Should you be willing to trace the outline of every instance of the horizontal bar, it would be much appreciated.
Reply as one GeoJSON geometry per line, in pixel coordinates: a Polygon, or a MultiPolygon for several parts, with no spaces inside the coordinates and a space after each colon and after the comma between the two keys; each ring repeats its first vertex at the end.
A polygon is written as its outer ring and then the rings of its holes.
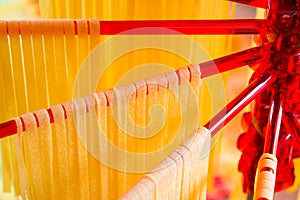
{"type": "Polygon", "coordinates": [[[244,108],[258,95],[266,88],[270,86],[276,79],[276,77],[268,73],[265,73],[260,77],[255,80],[240,94],[234,99],[226,106],[213,117],[205,126],[210,132],[212,137],[213,136],[224,126],[232,119],[244,108]]]}
{"type": "Polygon", "coordinates": [[[251,6],[259,7],[261,8],[268,9],[269,5],[268,7],[268,1],[270,0],[229,0],[231,1],[244,4],[251,6]]]}
{"type": "Polygon", "coordinates": [[[6,122],[5,122],[1,124],[0,125],[0,138],[3,138],[16,134],[18,130],[17,129],[17,125],[15,120],[11,120],[6,122]]]}
{"type": "Polygon", "coordinates": [[[12,32],[22,34],[33,34],[37,33],[42,34],[69,34],[71,33],[77,35],[80,31],[89,34],[112,35],[120,34],[129,35],[159,35],[163,34],[172,35],[182,34],[191,35],[236,34],[258,34],[266,32],[266,20],[256,19],[208,20],[151,20],[107,21],[101,21],[94,19],[63,20],[61,19],[34,19],[32,20],[0,20],[0,34],[4,28],[9,35],[12,32]]]}
{"type": "MultiPolygon", "coordinates": [[[[6,122],[0,124],[0,139],[3,138],[10,136],[11,136],[18,133],[18,131],[17,124],[15,120],[10,120],[6,122]]],[[[53,123],[54,121],[53,114],[51,110],[52,109],[47,109],[47,112],[49,116],[50,123],[53,123]]],[[[20,118],[22,122],[22,131],[26,131],[25,126],[25,125],[22,118],[20,116],[20,118]]],[[[37,127],[39,127],[39,123],[37,121],[37,127]]],[[[66,119],[66,112],[64,115],[66,119]]]]}
{"type": "Polygon", "coordinates": [[[192,35],[207,35],[230,34],[258,34],[264,32],[266,29],[265,24],[266,26],[265,20],[253,19],[235,19],[231,20],[158,20],[136,21],[101,21],[100,24],[101,30],[101,34],[108,35],[113,35],[121,33],[124,34],[131,34],[135,35],[144,34],[173,34],[175,33],[168,30],[143,29],[137,30],[133,30],[135,29],[152,27],[159,28],[169,29],[183,34],[192,35]]]}
{"type": "Polygon", "coordinates": [[[262,59],[263,57],[263,51],[264,49],[260,46],[252,48],[236,53],[230,55],[215,59],[216,60],[209,61],[199,64],[200,70],[203,78],[228,71],[234,69],[247,65],[254,63],[262,59]]]}

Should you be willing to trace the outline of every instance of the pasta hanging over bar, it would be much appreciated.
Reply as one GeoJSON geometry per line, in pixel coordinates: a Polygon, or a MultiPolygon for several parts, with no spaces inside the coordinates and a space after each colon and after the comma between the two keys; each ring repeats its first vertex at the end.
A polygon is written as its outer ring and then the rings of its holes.
{"type": "Polygon", "coordinates": [[[206,179],[208,168],[208,158],[207,154],[209,151],[210,135],[206,128],[202,128],[198,130],[189,138],[166,158],[155,168],[151,172],[147,174],[133,187],[121,198],[122,200],[129,199],[206,199],[206,185],[207,181],[206,179]]]}
{"type": "MultiPolygon", "coordinates": [[[[199,121],[192,124],[190,119],[185,121],[187,115],[197,118],[193,112],[197,110],[198,104],[186,102],[193,102],[193,98],[199,98],[201,81],[199,69],[196,65],[191,65],[174,72],[168,72],[148,79],[143,83],[136,83],[117,87],[112,90],[102,92],[50,107],[54,123],[50,124],[50,116],[46,110],[41,110],[23,115],[15,120],[20,131],[15,138],[21,194],[23,198],[36,199],[44,198],[46,194],[49,199],[72,199],[80,197],[80,199],[114,199],[119,198],[135,184],[143,175],[151,170],[178,170],[175,174],[183,178],[184,182],[179,185],[181,178],[177,178],[175,190],[182,190],[180,199],[184,199],[190,195],[205,196],[209,146],[210,142],[208,132],[203,130],[199,139],[198,133],[192,136],[199,121]],[[157,104],[162,107],[167,116],[164,126],[153,136],[153,130],[157,131],[155,120],[149,111],[157,104]],[[139,126],[130,127],[130,119],[139,125],[146,122],[145,127],[153,125],[152,129],[144,129],[141,136],[130,136],[136,133],[139,126]],[[181,168],[175,168],[174,164],[169,166],[166,156],[176,149],[184,140],[183,146],[179,148],[172,155],[173,162],[181,162],[181,168]],[[124,151],[114,150],[110,143],[119,147],[124,151]],[[122,124],[117,123],[124,123],[126,129],[121,131],[122,124]],[[22,132],[23,123],[27,132],[22,132]],[[203,157],[199,158],[201,149],[203,157]],[[175,125],[178,120],[179,127],[175,125]],[[206,145],[208,149],[201,148],[206,145]],[[141,102],[145,106],[140,106],[141,102]],[[159,165],[162,160],[166,160],[159,165]]],[[[156,180],[159,185],[162,180],[156,180]]],[[[161,197],[157,192],[157,199],[161,197]]]]}

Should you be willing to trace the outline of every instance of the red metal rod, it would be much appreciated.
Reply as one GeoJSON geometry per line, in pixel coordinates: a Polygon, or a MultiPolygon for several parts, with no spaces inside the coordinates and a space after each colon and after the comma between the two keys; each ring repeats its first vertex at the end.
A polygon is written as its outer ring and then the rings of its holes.
{"type": "Polygon", "coordinates": [[[275,93],[272,98],[272,101],[270,106],[270,110],[266,132],[265,138],[264,153],[268,153],[273,154],[275,157],[276,155],[278,142],[280,129],[282,117],[282,111],[283,99],[282,94],[281,94],[277,91],[275,91],[275,93]]]}
{"type": "Polygon", "coordinates": [[[245,107],[259,94],[266,88],[272,84],[276,79],[276,77],[268,73],[265,73],[259,78],[255,80],[251,83],[249,85],[243,92],[234,99],[211,119],[205,126],[210,132],[212,137],[213,136],[224,126],[233,118],[245,107]]]}
{"type": "Polygon", "coordinates": [[[1,124],[0,125],[0,138],[2,138],[10,136],[17,133],[17,125],[15,120],[12,120],[5,122],[1,124]]]}
{"type": "Polygon", "coordinates": [[[244,4],[257,7],[263,8],[267,9],[268,7],[268,0],[229,0],[231,1],[244,4]]]}
{"type": "Polygon", "coordinates": [[[263,49],[260,45],[260,47],[256,47],[249,49],[236,53],[226,56],[210,61],[199,64],[201,73],[203,78],[213,75],[231,70],[240,67],[254,63],[262,59],[263,57],[263,49]]]}
{"type": "MultiPolygon", "coordinates": [[[[17,134],[18,130],[17,128],[17,124],[15,120],[11,120],[0,124],[0,139],[3,138],[17,134]]],[[[50,123],[53,123],[54,121],[53,114],[51,110],[52,109],[47,109],[48,115],[49,115],[50,123]]],[[[22,122],[22,131],[26,131],[24,123],[22,118],[20,118],[22,122]]],[[[39,123],[37,121],[37,127],[39,127],[39,123]]],[[[65,114],[65,119],[66,117],[66,112],[65,114]]]]}
{"type": "MultiPolygon", "coordinates": [[[[168,34],[175,35],[179,34],[194,35],[200,35],[207,34],[211,35],[228,34],[261,34],[266,33],[266,21],[259,19],[249,19],[217,20],[146,20],[114,21],[80,20],[73,20],[74,34],[78,34],[79,30],[79,26],[84,26],[88,34],[95,34],[95,28],[98,30],[100,26],[99,35],[114,35],[118,34],[131,35],[153,35],[168,34]]],[[[25,20],[21,21],[11,20],[0,20],[0,24],[2,27],[6,27],[6,33],[10,35],[10,28],[13,27],[14,31],[19,29],[19,34],[22,34],[22,30],[28,26],[28,33],[32,34],[36,32],[43,34],[54,34],[53,30],[60,33],[65,34],[66,32],[70,32],[70,21],[58,19],[40,19],[36,20],[25,20]]]]}
{"type": "Polygon", "coordinates": [[[205,35],[232,34],[255,34],[264,33],[266,30],[266,25],[265,20],[255,19],[236,19],[232,20],[164,20],[128,21],[100,21],[100,34],[107,35],[113,35],[121,33],[128,34],[136,35],[143,34],[175,34],[167,30],[145,29],[138,29],[139,28],[146,28],[150,27],[170,29],[179,32],[183,34],[192,35],[200,35],[207,34],[205,35]],[[129,32],[127,31],[132,29],[137,29],[129,32]]]}

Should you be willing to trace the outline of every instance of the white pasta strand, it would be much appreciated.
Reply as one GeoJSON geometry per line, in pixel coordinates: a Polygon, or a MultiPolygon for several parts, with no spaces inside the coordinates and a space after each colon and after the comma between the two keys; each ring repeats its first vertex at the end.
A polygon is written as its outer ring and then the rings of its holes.
{"type": "Polygon", "coordinates": [[[143,177],[140,182],[139,182],[126,193],[120,200],[149,199],[205,199],[206,194],[207,174],[207,170],[202,170],[203,168],[207,169],[208,161],[208,156],[201,158],[199,155],[205,151],[210,150],[204,147],[206,143],[210,143],[210,135],[207,129],[203,128],[200,128],[189,138],[185,141],[154,169],[143,177]]]}

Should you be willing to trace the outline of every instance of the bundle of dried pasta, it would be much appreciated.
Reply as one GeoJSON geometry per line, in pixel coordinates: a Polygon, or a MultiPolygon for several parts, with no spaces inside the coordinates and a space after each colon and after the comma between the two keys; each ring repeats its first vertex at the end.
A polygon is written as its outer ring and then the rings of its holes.
{"type": "MultiPolygon", "coordinates": [[[[0,117],[1,122],[31,111],[44,108],[72,99],[73,86],[77,71],[90,50],[94,48],[100,42],[99,25],[99,20],[79,20],[75,22],[71,20],[48,20],[44,21],[38,20],[2,20],[0,23],[0,52],[2,56],[0,58],[0,92],[5,95],[0,95],[0,108],[1,112],[0,117]]],[[[10,192],[13,187],[17,195],[19,193],[18,173],[16,171],[15,147],[10,144],[12,144],[12,138],[6,138],[1,140],[3,173],[3,192],[10,192]]]]}
{"type": "Polygon", "coordinates": [[[15,138],[20,186],[20,192],[23,199],[116,199],[121,197],[133,186],[139,181],[142,176],[156,167],[163,160],[184,141],[183,145],[176,150],[177,154],[175,162],[182,162],[182,171],[176,171],[176,190],[182,189],[182,198],[190,196],[197,197],[205,194],[206,187],[207,157],[201,161],[199,153],[204,143],[199,134],[194,135],[191,139],[186,139],[191,137],[199,123],[199,116],[198,101],[201,82],[201,74],[197,65],[191,65],[177,70],[158,75],[150,78],[114,88],[109,90],[50,107],[50,112],[44,109],[15,118],[20,131],[15,138]],[[179,184],[182,178],[183,184],[179,184]],[[21,131],[25,127],[25,132],[21,131]],[[183,155],[183,159],[178,158],[183,155]]]}
{"type": "Polygon", "coordinates": [[[143,177],[139,182],[124,195],[121,199],[147,199],[151,200],[156,199],[206,199],[206,190],[208,166],[208,155],[210,147],[210,134],[206,128],[200,128],[188,139],[182,144],[150,172],[143,177]]]}

